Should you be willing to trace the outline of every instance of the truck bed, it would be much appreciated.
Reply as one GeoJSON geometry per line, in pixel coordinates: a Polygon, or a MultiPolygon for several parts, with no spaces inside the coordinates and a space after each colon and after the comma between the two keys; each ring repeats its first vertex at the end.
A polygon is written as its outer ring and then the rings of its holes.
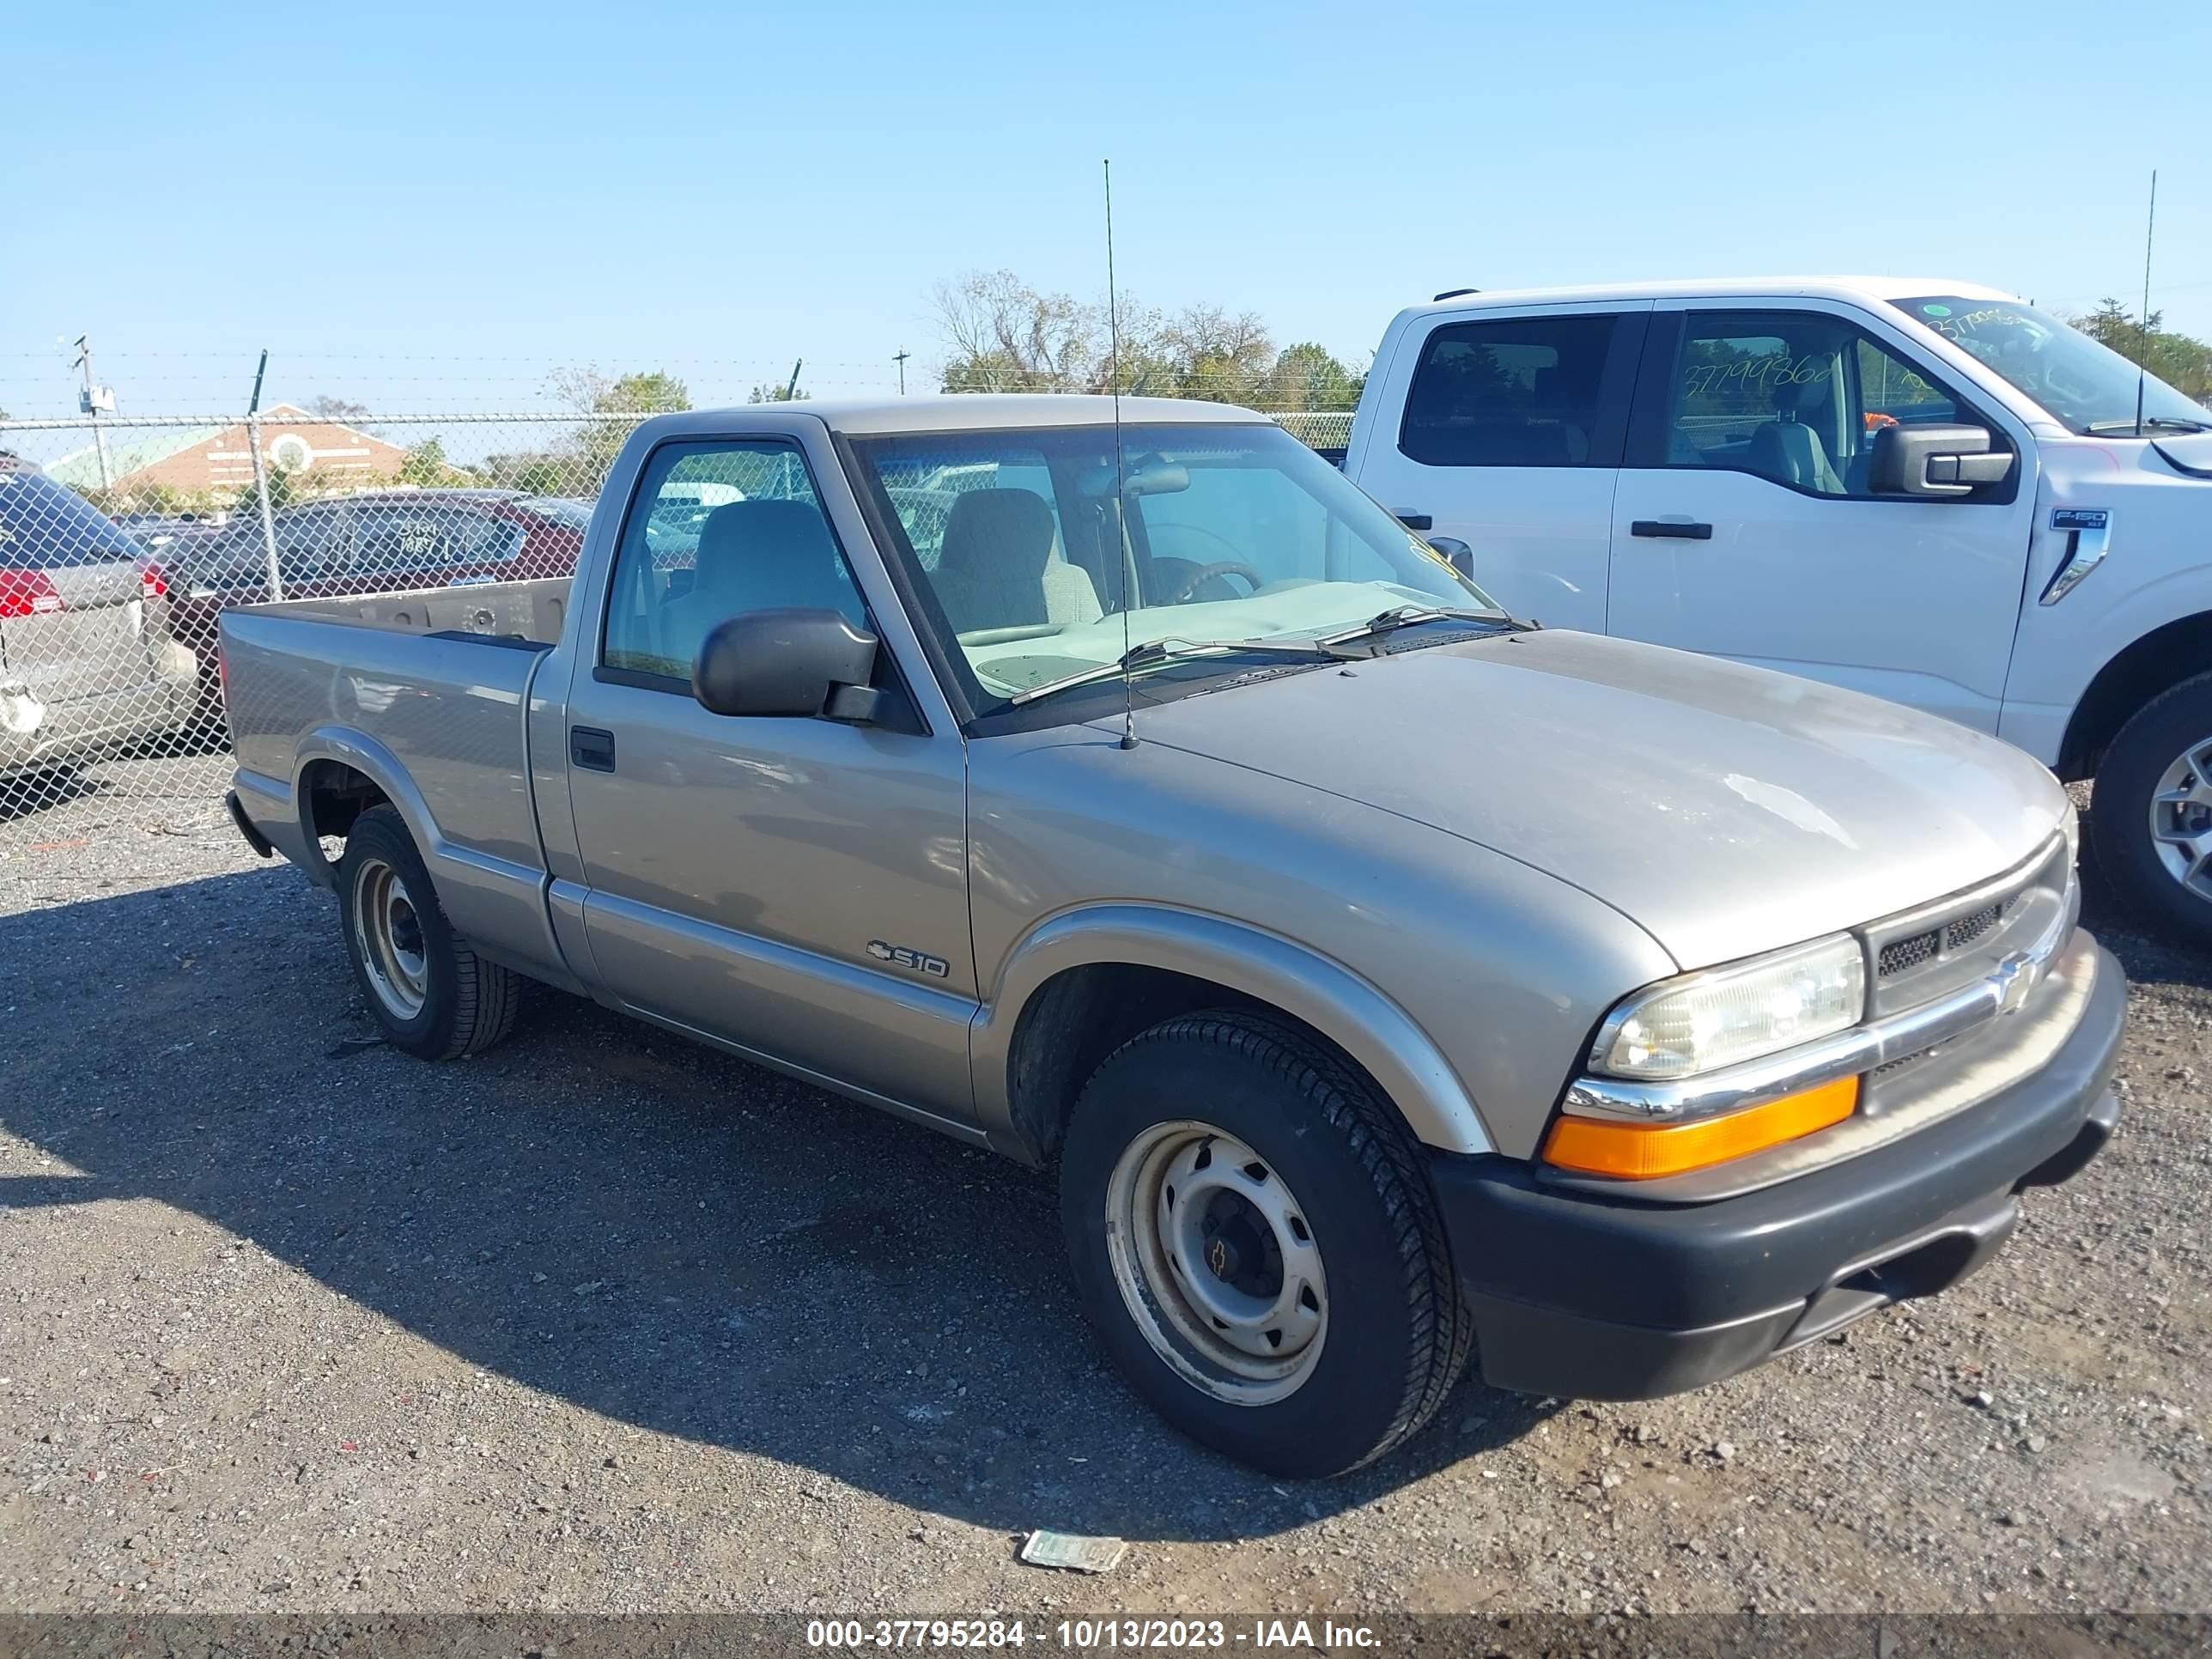
{"type": "Polygon", "coordinates": [[[551,646],[560,640],[571,580],[563,577],[507,582],[470,584],[397,593],[301,599],[241,607],[245,613],[341,623],[390,631],[480,636],[551,646]]]}
{"type": "Polygon", "coordinates": [[[544,861],[532,791],[527,721],[531,684],[558,635],[569,586],[566,580],[538,580],[408,593],[270,603],[224,611],[220,621],[227,701],[239,764],[237,781],[249,811],[284,853],[322,879],[325,868],[298,818],[303,772],[316,767],[349,767],[388,793],[416,832],[451,921],[464,935],[514,941],[544,934],[544,861]]]}

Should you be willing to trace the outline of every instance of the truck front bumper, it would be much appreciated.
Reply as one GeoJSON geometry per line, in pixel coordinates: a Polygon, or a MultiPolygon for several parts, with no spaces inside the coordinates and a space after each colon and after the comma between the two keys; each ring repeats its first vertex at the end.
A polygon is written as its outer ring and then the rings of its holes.
{"type": "Polygon", "coordinates": [[[1683,1391],[1741,1371],[1894,1302],[1940,1292],[1992,1258],[2018,1220],[2021,1190],[2070,1179],[2104,1146],[2119,1116],[2109,1085],[2124,1027],[2127,988],[2118,965],[2094,943],[2098,972],[2081,1020],[2046,1065],[1983,1100],[1897,1140],[1773,1185],[1702,1203],[1656,1204],[1549,1182],[1528,1162],[1433,1153],[1432,1168],[1463,1296],[1474,1316],[1480,1374],[1493,1386],[1566,1398],[1643,1399],[1683,1391]]]}

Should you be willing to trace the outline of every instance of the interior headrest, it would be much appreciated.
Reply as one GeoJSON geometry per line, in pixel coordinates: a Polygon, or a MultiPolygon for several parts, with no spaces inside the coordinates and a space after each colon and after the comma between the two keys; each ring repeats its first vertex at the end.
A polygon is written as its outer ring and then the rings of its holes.
{"type": "Polygon", "coordinates": [[[1051,511],[1041,496],[1027,489],[995,488],[966,491],[957,496],[947,519],[942,543],[941,566],[960,569],[988,565],[1003,569],[1010,566],[1042,571],[1051,555],[1055,528],[1051,511]]]}

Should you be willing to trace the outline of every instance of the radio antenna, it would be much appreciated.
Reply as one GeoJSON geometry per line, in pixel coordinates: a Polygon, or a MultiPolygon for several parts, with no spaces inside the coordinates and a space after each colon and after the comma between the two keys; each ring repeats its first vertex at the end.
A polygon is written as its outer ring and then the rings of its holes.
{"type": "Polygon", "coordinates": [[[1124,645],[1121,675],[1124,689],[1124,729],[1119,746],[1125,750],[1137,747],[1133,729],[1133,665],[1129,661],[1132,556],[1125,517],[1127,508],[1120,398],[1120,377],[1118,337],[1118,303],[1114,259],[1110,157],[1102,163],[1103,172],[1109,339],[1109,389],[1112,398],[1115,459],[1115,512],[1124,645]]]}
{"type": "Polygon", "coordinates": [[[2150,347],[2150,309],[2152,252],[2154,234],[2157,172],[2154,168],[2151,174],[2149,210],[2147,221],[2145,267],[2142,303],[2138,320],[2139,337],[2138,346],[2138,390],[2135,423],[2136,437],[2143,436],[2148,358],[2150,347]]]}

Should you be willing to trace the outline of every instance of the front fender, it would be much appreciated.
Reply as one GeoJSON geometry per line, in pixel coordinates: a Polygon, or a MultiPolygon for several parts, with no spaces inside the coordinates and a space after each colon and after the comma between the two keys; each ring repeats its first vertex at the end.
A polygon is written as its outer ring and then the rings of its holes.
{"type": "Polygon", "coordinates": [[[1010,951],[970,1036],[978,1116],[996,1145],[1020,1144],[1012,1117],[1009,1066],[1013,1036],[1022,1012],[1042,986],[1065,969],[1103,963],[1151,967],[1212,981],[1278,1008],[1330,1039],[1376,1080],[1424,1145],[1458,1153],[1483,1153],[1495,1149],[1476,1105],[1443,1055],[1405,1012],[1376,987],[1337,963],[1264,929],[1224,918],[1159,906],[1117,902],[1062,912],[1037,925],[1010,951]]]}

